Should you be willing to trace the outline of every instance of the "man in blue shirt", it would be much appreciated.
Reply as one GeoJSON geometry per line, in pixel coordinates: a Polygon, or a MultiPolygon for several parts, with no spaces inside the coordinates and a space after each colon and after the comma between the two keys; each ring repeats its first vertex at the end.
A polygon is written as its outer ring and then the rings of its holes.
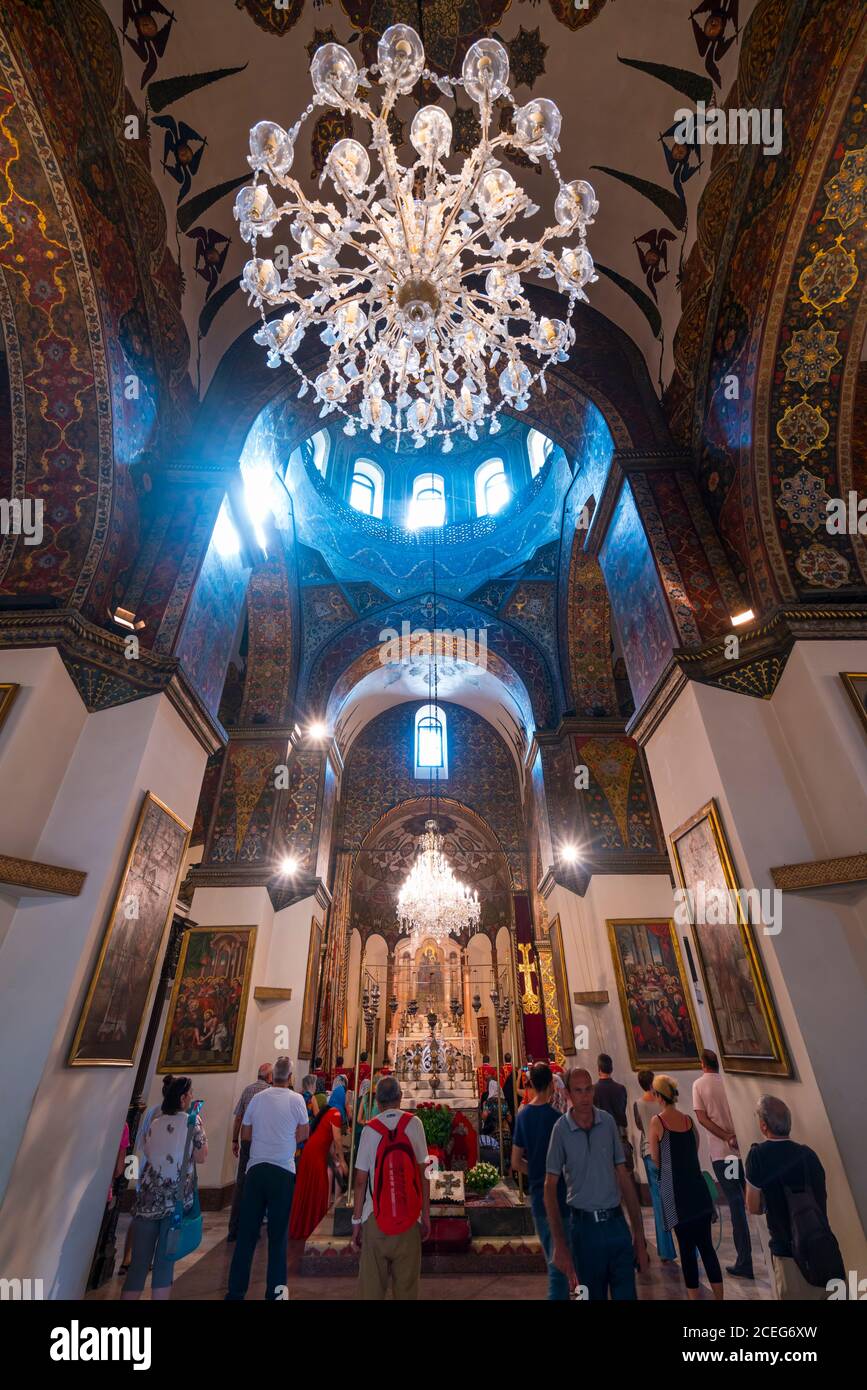
{"type": "Polygon", "coordinates": [[[613,1300],[636,1300],[635,1268],[644,1273],[648,1266],[648,1254],[636,1189],[627,1171],[625,1157],[617,1127],[611,1115],[593,1106],[593,1081],[587,1069],[573,1068],[566,1077],[571,1109],[559,1119],[552,1132],[546,1164],[545,1205],[554,1243],[553,1260],[569,1281],[570,1288],[577,1287],[579,1279],[589,1301],[605,1301],[609,1294],[613,1300]],[[569,1212],[568,1234],[564,1227],[557,1195],[560,1178],[565,1177],[569,1212]],[[621,1203],[625,1204],[632,1233],[627,1226],[621,1203]]]}
{"type": "MultiPolygon", "coordinates": [[[[560,1301],[569,1300],[569,1285],[566,1276],[553,1262],[553,1240],[545,1208],[544,1194],[547,1155],[552,1131],[561,1115],[550,1102],[553,1086],[551,1067],[544,1063],[536,1063],[530,1069],[529,1078],[534,1098],[519,1110],[513,1135],[512,1164],[517,1171],[527,1175],[534,1225],[548,1264],[548,1300],[560,1301]]],[[[568,1220],[568,1213],[565,1202],[565,1183],[561,1180],[557,1189],[562,1220],[568,1220]]]]}

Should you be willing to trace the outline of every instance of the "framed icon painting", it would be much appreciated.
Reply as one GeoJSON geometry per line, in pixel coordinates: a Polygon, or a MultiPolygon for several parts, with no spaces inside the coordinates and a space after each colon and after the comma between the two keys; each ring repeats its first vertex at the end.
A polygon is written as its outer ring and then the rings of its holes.
{"type": "Polygon", "coordinates": [[[185,932],[167,1017],[157,1073],[210,1073],[238,1071],[256,937],[256,926],[196,926],[185,932]]]}
{"type": "Polygon", "coordinates": [[[670,835],[674,865],[692,930],[721,1060],[727,1071],[764,1075],[791,1076],[792,1068],[759,951],[756,934],[762,927],[748,920],[732,858],[716,801],[712,799],[670,835]],[[700,921],[697,904],[707,905],[700,921]],[[716,911],[706,910],[709,903],[715,903],[716,911]]]}
{"type": "Polygon", "coordinates": [[[632,1069],[645,1068],[659,1069],[698,1068],[702,1042],[673,922],[669,919],[608,919],[607,926],[632,1069]]]}

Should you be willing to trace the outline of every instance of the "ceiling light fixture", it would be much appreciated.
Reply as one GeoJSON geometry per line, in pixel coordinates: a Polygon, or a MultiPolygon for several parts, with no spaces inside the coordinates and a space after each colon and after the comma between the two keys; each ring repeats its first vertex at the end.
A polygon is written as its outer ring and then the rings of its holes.
{"type": "Polygon", "coordinates": [[[440,435],[447,453],[457,430],[477,439],[480,425],[496,434],[502,408],[525,409],[534,386],[546,391],[545,373],[552,362],[565,361],[576,337],[569,321],[586,285],[596,279],[585,233],[599,207],[593,189],[585,180],[564,181],[556,161],[562,114],[551,100],[537,97],[515,110],[514,130],[492,132],[493,107],[501,98],[512,104],[507,50],[495,38],[481,38],[467,51],[460,78],[440,77],[427,68],[422,40],[412,27],[397,23],[382,34],[374,67],[359,70],[350,51],[333,42],[320,45],[311,63],[314,98],[288,132],[272,121],[258,121],[249,134],[253,184],[239,190],[234,209],[242,237],[253,245],[241,282],[264,322],[254,338],[268,349],[268,365],[290,364],[301,379],[300,397],[312,388],[324,416],[339,411],[348,435],[367,429],[378,443],[382,430],[411,435],[417,447],[440,435]],[[452,122],[441,105],[418,108],[408,135],[418,157],[408,168],[399,162],[389,122],[398,101],[422,79],[452,99],[458,86],[478,105],[480,137],[458,172],[446,168],[453,137],[452,122]],[[371,126],[367,142],[343,137],[330,150],[320,183],[328,176],[343,206],[310,198],[290,175],[299,128],[318,106],[333,106],[371,126]],[[540,211],[497,157],[515,146],[533,163],[546,160],[558,182],[553,224],[534,240],[515,235],[514,221],[540,211]],[[564,319],[535,315],[520,277],[530,273],[554,280],[567,301],[564,319]],[[258,238],[270,238],[285,215],[298,248],[282,268],[257,253],[258,238]],[[317,327],[328,350],[328,361],[311,380],[295,357],[308,329],[317,327]],[[358,91],[371,87],[373,77],[382,91],[377,110],[358,91]],[[271,194],[279,188],[290,196],[278,206],[271,194]],[[284,309],[283,317],[266,318],[272,305],[284,309]]]}
{"type": "Polygon", "coordinates": [[[752,609],[747,609],[731,617],[732,626],[737,627],[754,620],[754,613],[752,609]]]}

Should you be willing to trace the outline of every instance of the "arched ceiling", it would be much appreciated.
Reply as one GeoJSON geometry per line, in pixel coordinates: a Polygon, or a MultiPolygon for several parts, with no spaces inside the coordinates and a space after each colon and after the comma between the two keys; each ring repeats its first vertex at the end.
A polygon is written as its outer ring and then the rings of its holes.
{"type": "MultiPolygon", "coordinates": [[[[514,93],[520,103],[540,94],[556,100],[564,115],[561,166],[566,177],[590,177],[602,205],[589,242],[596,261],[614,272],[591,287],[591,303],[625,329],[643,350],[654,381],[660,366],[659,332],[666,334],[662,377],[671,375],[670,341],[680,315],[677,265],[693,239],[691,217],[711,161],[678,163],[669,132],[688,99],[724,97],[737,72],[737,36],[754,8],[753,0],[712,0],[696,6],[689,0],[593,0],[579,8],[569,0],[425,0],[423,10],[428,58],[441,71],[457,71],[469,43],[489,32],[509,48],[514,93]]],[[[229,290],[248,256],[232,216],[233,182],[246,177],[247,130],[259,119],[270,118],[289,126],[304,109],[312,93],[308,67],[315,48],[326,39],[350,45],[360,62],[374,62],[377,37],[391,22],[419,23],[416,0],[289,0],[278,8],[269,0],[222,0],[219,5],[183,0],[164,7],[147,0],[105,0],[105,9],[121,32],[126,83],[135,100],[150,106],[150,163],[168,215],[168,243],[178,248],[185,280],[183,310],[191,342],[201,349],[193,366],[202,393],[227,348],[253,321],[241,294],[229,290]]],[[[294,172],[311,193],[329,143],[347,133],[338,112],[317,107],[298,137],[294,172]]],[[[545,212],[555,189],[549,175],[528,164],[515,170],[545,212]]],[[[466,149],[474,139],[469,102],[461,93],[460,109],[443,99],[466,149]]],[[[411,117],[415,102],[410,98],[401,118],[411,117]]]]}
{"type": "MultiPolygon", "coordinates": [[[[523,763],[528,749],[530,732],[526,723],[529,697],[518,678],[511,672],[512,682],[521,688],[515,693],[496,671],[468,661],[449,661],[447,657],[437,667],[437,695],[440,700],[462,705],[481,715],[502,735],[515,760],[517,773],[523,784],[523,763]]],[[[429,699],[433,696],[428,674],[430,662],[421,660],[388,667],[380,664],[359,679],[344,700],[332,728],[345,758],[356,738],[367,724],[384,710],[395,704],[429,699]]]]}

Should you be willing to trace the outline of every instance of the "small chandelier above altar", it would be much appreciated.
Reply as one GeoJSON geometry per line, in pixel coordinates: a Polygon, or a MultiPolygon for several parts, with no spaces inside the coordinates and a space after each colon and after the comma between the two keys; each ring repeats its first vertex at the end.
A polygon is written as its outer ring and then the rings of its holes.
{"type": "Polygon", "coordinates": [[[443,851],[443,837],[434,818],[426,820],[424,833],[419,839],[419,848],[416,860],[398,896],[398,915],[401,931],[415,941],[430,937],[436,942],[446,941],[451,933],[455,936],[474,931],[478,926],[480,914],[478,895],[456,879],[443,851]]]}
{"type": "Polygon", "coordinates": [[[527,409],[532,388],[546,389],[545,374],[551,363],[565,361],[576,337],[570,323],[575,304],[596,276],[585,233],[598,208],[593,188],[583,179],[565,182],[556,161],[562,114],[551,100],[537,97],[515,110],[514,129],[492,131],[493,105],[502,98],[510,103],[508,51],[495,38],[481,38],[466,53],[460,77],[440,77],[427,68],[422,40],[413,28],[397,23],[381,35],[375,66],[359,70],[350,51],[332,41],[319,47],[312,60],[313,100],[290,129],[262,120],[249,133],[253,184],[240,190],[234,206],[242,237],[253,245],[241,282],[263,318],[255,340],[267,349],[269,366],[289,362],[301,380],[300,396],[312,387],[325,415],[337,410],[345,419],[346,434],[368,429],[377,442],[383,430],[411,436],[418,448],[440,435],[444,453],[452,449],[451,435],[460,429],[476,440],[480,426],[496,434],[502,408],[527,409]],[[290,175],[300,125],[319,105],[336,107],[371,127],[366,143],[343,137],[330,150],[322,177],[330,180],[343,206],[310,198],[290,175]],[[457,172],[448,170],[453,124],[443,106],[429,105],[416,110],[408,137],[418,157],[408,168],[400,163],[393,138],[395,105],[422,80],[451,99],[457,86],[478,106],[479,139],[457,172]],[[539,209],[499,160],[511,147],[535,164],[545,159],[557,181],[553,224],[534,239],[514,235],[516,218],[532,217],[539,209]],[[527,299],[522,275],[552,279],[566,300],[564,318],[537,316],[527,299]],[[257,239],[270,237],[286,215],[298,249],[281,264],[258,255],[257,239]],[[308,329],[318,327],[329,356],[312,380],[295,357],[308,329]],[[371,87],[373,77],[382,93],[377,110],[358,91],[371,87]],[[267,319],[268,305],[284,308],[283,317],[267,319]],[[278,206],[267,185],[289,194],[278,206]]]}

